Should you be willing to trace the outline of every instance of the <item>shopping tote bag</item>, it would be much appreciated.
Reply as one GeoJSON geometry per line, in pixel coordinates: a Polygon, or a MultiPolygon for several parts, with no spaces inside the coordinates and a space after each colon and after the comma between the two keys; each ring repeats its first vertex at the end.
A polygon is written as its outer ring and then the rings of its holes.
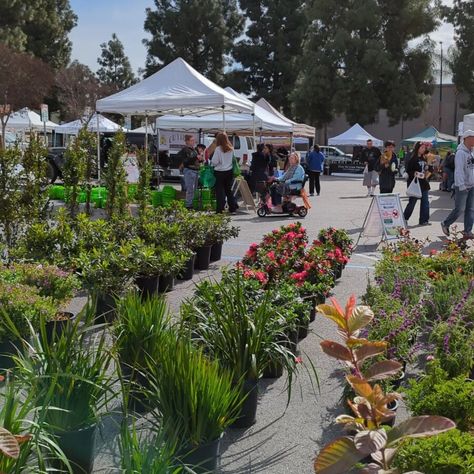
{"type": "Polygon", "coordinates": [[[417,177],[415,177],[410,184],[407,189],[406,195],[409,197],[421,198],[422,197],[422,193],[419,181],[417,177]]]}

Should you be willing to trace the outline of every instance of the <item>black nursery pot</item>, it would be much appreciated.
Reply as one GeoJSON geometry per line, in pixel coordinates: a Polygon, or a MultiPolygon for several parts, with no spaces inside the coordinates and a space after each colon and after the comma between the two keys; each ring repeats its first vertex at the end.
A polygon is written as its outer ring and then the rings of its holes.
{"type": "Polygon", "coordinates": [[[340,279],[342,276],[343,267],[342,264],[337,263],[334,269],[335,277],[336,279],[340,279]]]}
{"type": "MultiPolygon", "coordinates": [[[[83,429],[61,433],[56,435],[56,439],[59,446],[71,464],[74,474],[88,474],[93,472],[94,458],[94,450],[96,434],[96,425],[91,426],[83,429]]],[[[63,463],[59,461],[55,461],[52,466],[58,469],[64,468],[63,463]]]]}
{"type": "Polygon", "coordinates": [[[157,294],[158,294],[159,280],[160,277],[157,274],[152,276],[142,276],[136,277],[135,282],[139,290],[142,297],[145,298],[149,298],[157,294]]]}
{"type": "Polygon", "coordinates": [[[273,361],[275,362],[272,362],[265,368],[263,373],[262,378],[267,379],[273,379],[281,377],[283,374],[283,365],[282,363],[278,361],[273,361]]]}
{"type": "Polygon", "coordinates": [[[116,303],[114,297],[110,295],[99,294],[97,298],[96,312],[95,323],[99,324],[112,322],[115,318],[116,314],[116,303]]]}
{"type": "Polygon", "coordinates": [[[210,262],[215,262],[221,260],[223,244],[223,242],[217,242],[212,245],[211,249],[210,258],[210,262]]]}
{"type": "Polygon", "coordinates": [[[243,382],[242,391],[242,396],[245,396],[245,398],[241,408],[239,416],[236,420],[231,426],[233,428],[247,428],[255,424],[256,420],[256,415],[258,399],[258,385],[257,381],[251,380],[247,380],[243,382]]]}
{"type": "Polygon", "coordinates": [[[150,388],[150,383],[144,374],[139,371],[133,369],[127,364],[121,362],[120,364],[123,378],[128,382],[129,386],[127,402],[127,407],[136,413],[141,414],[147,413],[150,409],[147,397],[145,391],[150,388]]]}
{"type": "Polygon", "coordinates": [[[159,293],[165,293],[173,290],[175,280],[173,275],[163,275],[159,277],[159,282],[158,289],[159,293]]]}
{"type": "Polygon", "coordinates": [[[7,340],[0,343],[0,371],[4,370],[8,370],[14,367],[14,362],[12,356],[17,354],[19,349],[21,351],[21,340],[7,340]]]}
{"type": "Polygon", "coordinates": [[[179,462],[189,467],[197,474],[215,473],[217,469],[218,458],[220,449],[220,444],[221,436],[215,440],[196,447],[186,446],[182,448],[176,456],[179,462]]]}
{"type": "Polygon", "coordinates": [[[178,274],[177,278],[181,280],[190,280],[193,278],[195,262],[196,258],[196,254],[192,254],[194,255],[185,263],[185,266],[182,271],[178,274]]]}
{"type": "Polygon", "coordinates": [[[196,258],[195,267],[200,270],[207,270],[209,267],[210,261],[211,247],[210,245],[208,246],[199,247],[196,252],[196,258]]]}
{"type": "Polygon", "coordinates": [[[48,343],[51,344],[55,340],[60,338],[64,331],[74,319],[74,314],[70,312],[65,312],[61,311],[56,316],[60,315],[61,319],[48,320],[45,324],[46,338],[48,343]]]}

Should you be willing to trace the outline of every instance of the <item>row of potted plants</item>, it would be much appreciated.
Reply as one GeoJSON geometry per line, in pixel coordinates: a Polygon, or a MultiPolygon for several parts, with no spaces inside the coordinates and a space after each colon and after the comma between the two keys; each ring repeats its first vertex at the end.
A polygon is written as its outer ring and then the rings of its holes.
{"type": "Polygon", "coordinates": [[[323,351],[344,361],[349,365],[348,388],[345,393],[352,412],[361,402],[361,397],[367,400],[365,404],[370,410],[377,409],[385,416],[389,399],[400,384],[408,408],[419,421],[419,429],[412,431],[409,420],[391,430],[377,420],[373,411],[360,410],[355,414],[359,421],[343,416],[336,419],[360,431],[362,425],[378,432],[361,435],[357,433],[350,442],[340,439],[323,449],[315,463],[315,472],[328,472],[330,462],[337,464],[331,472],[345,472],[358,461],[363,460],[369,473],[390,469],[394,472],[418,471],[438,474],[449,472],[469,472],[472,468],[472,455],[464,448],[471,443],[474,423],[474,383],[471,376],[474,363],[474,311],[473,282],[474,256],[470,251],[453,240],[448,243],[442,251],[425,251],[426,243],[411,238],[409,233],[403,231],[398,242],[386,248],[375,270],[375,283],[369,283],[364,300],[374,312],[364,318],[358,318],[356,309],[350,310],[351,304],[344,310],[319,308],[335,320],[354,328],[344,321],[359,321],[357,334],[345,336],[347,348],[343,349],[335,343],[324,342],[323,351]],[[353,364],[359,359],[363,365],[359,368],[370,371],[362,360],[377,355],[376,364],[400,364],[398,372],[384,375],[376,389],[353,379],[358,369],[353,364]],[[416,365],[416,377],[404,383],[407,366],[416,365]],[[444,429],[434,428],[429,417],[445,424],[444,429]],[[437,434],[446,428],[450,429],[439,436],[427,439],[418,439],[437,434]],[[370,449],[366,444],[369,438],[375,441],[370,449]],[[338,448],[341,455],[330,458],[338,448]],[[359,356],[354,359],[353,350],[360,351],[359,356]],[[429,450],[429,456],[424,455],[424,449],[429,450]],[[401,442],[406,437],[415,439],[401,442]],[[355,405],[354,394],[359,397],[355,405]],[[384,399],[383,392],[390,392],[384,399]],[[409,427],[407,435],[402,434],[409,427]]]}

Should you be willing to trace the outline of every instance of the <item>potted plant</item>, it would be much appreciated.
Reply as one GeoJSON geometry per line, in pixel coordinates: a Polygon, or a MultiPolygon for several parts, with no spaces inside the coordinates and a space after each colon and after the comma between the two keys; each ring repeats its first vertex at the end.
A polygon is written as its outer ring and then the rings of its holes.
{"type": "Polygon", "coordinates": [[[400,398],[398,393],[384,393],[380,385],[371,382],[394,376],[401,368],[401,364],[392,360],[384,360],[376,362],[368,367],[362,373],[362,362],[381,354],[385,351],[387,343],[383,341],[369,341],[358,334],[373,318],[373,313],[368,306],[356,306],[355,297],[350,297],[344,310],[335,299],[332,305],[318,305],[318,311],[337,324],[338,331],[343,335],[344,345],[334,341],[327,340],[321,341],[321,347],[326,354],[348,364],[351,372],[345,377],[357,396],[348,402],[354,416],[340,415],[335,421],[344,425],[355,434],[338,438],[322,448],[314,462],[314,469],[316,473],[330,472],[334,474],[342,474],[348,472],[360,461],[367,459],[369,463],[365,469],[376,472],[389,471],[394,454],[403,441],[411,437],[423,437],[432,436],[454,428],[456,423],[447,418],[436,416],[426,416],[412,417],[387,432],[383,426],[394,418],[394,413],[389,407],[390,403],[400,398]]]}
{"type": "Polygon", "coordinates": [[[210,261],[213,262],[218,261],[221,259],[223,243],[227,240],[237,237],[239,233],[239,228],[231,225],[231,217],[223,214],[212,214],[208,216],[211,222],[211,224],[208,229],[207,234],[206,241],[211,243],[210,261]]]}
{"type": "Polygon", "coordinates": [[[165,332],[171,323],[165,298],[155,296],[143,301],[137,294],[132,292],[119,301],[117,308],[117,319],[113,325],[114,345],[114,350],[117,355],[123,377],[129,385],[129,400],[135,408],[144,408],[141,388],[148,387],[147,366],[147,358],[151,358],[155,363],[159,361],[158,352],[165,332]]]}
{"type": "Polygon", "coordinates": [[[165,249],[161,249],[159,255],[161,271],[159,283],[159,292],[164,293],[172,290],[174,286],[174,281],[175,277],[185,266],[190,254],[188,251],[177,252],[173,252],[165,249]]]}
{"type": "Polygon", "coordinates": [[[224,431],[237,418],[241,401],[239,387],[234,386],[232,373],[222,368],[217,361],[211,361],[204,354],[202,349],[193,347],[189,341],[179,338],[170,330],[160,347],[160,356],[159,361],[148,360],[148,370],[151,375],[152,386],[148,394],[149,403],[156,407],[154,414],[162,425],[167,438],[176,440],[179,447],[176,456],[183,464],[192,468],[193,472],[200,473],[215,472],[221,436],[224,431]]]}
{"type": "Polygon", "coordinates": [[[189,320],[185,322],[196,342],[204,347],[207,353],[233,374],[234,382],[242,387],[241,392],[243,403],[241,413],[234,426],[247,427],[255,423],[258,390],[257,383],[264,370],[272,361],[279,360],[287,370],[288,382],[288,398],[291,394],[291,382],[296,370],[294,354],[285,347],[283,342],[286,338],[271,303],[271,295],[266,291],[261,300],[250,300],[246,295],[242,276],[240,270],[235,270],[224,282],[200,285],[191,303],[189,320]]]}
{"type": "Polygon", "coordinates": [[[160,260],[159,250],[152,244],[148,245],[139,238],[135,238],[132,242],[133,253],[132,257],[135,267],[134,272],[136,273],[135,282],[140,292],[143,297],[150,297],[158,293],[160,273],[163,269],[160,260]]]}
{"type": "MultiPolygon", "coordinates": [[[[75,473],[91,473],[93,469],[95,436],[101,411],[113,396],[112,377],[109,371],[112,359],[110,351],[106,348],[106,337],[104,333],[98,337],[94,344],[89,344],[92,314],[89,305],[69,329],[62,334],[53,345],[45,345],[42,338],[32,332],[31,336],[30,355],[19,354],[15,359],[17,376],[35,400],[37,409],[45,419],[44,429],[50,433],[67,458],[75,473]],[[80,324],[84,317],[84,325],[80,324]]],[[[64,464],[60,460],[51,463],[56,468],[64,468],[64,464]]]]}
{"type": "Polygon", "coordinates": [[[8,369],[13,366],[12,355],[22,348],[22,339],[28,337],[30,324],[36,331],[39,326],[39,322],[42,317],[47,320],[51,320],[56,312],[56,307],[50,298],[41,297],[36,288],[18,283],[12,283],[0,282],[0,369],[8,369]]]}

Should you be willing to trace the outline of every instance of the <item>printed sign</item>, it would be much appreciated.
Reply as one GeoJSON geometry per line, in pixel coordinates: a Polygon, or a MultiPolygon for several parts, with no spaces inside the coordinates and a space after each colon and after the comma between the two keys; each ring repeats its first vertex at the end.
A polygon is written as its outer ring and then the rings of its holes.
{"type": "Polygon", "coordinates": [[[407,228],[403,213],[399,194],[382,194],[374,196],[366,217],[364,224],[362,235],[366,237],[377,237],[382,236],[389,240],[398,238],[400,228],[406,229],[407,228]]]}
{"type": "Polygon", "coordinates": [[[41,121],[43,122],[47,122],[49,119],[49,112],[48,105],[46,104],[42,104],[40,105],[41,115],[41,121]]]}

